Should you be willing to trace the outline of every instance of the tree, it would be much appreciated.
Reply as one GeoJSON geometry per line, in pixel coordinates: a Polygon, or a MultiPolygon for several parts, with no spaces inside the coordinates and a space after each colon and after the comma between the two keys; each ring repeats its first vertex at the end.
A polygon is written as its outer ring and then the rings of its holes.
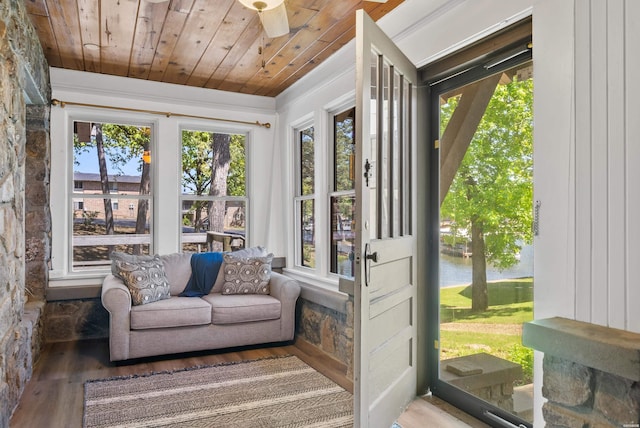
{"type": "MultiPolygon", "coordinates": [[[[150,163],[144,160],[144,154],[150,152],[151,129],[148,127],[141,127],[129,125],[107,124],[102,124],[103,131],[109,143],[109,147],[112,149],[110,159],[116,170],[122,173],[122,167],[133,159],[141,159],[139,169],[141,175],[140,180],[139,195],[149,195],[151,182],[150,173],[150,163]]],[[[149,203],[148,199],[138,199],[136,221],[135,234],[142,234],[146,233],[147,221],[149,210],[149,203]]],[[[133,246],[133,254],[142,254],[142,246],[138,244],[133,246]]]]}
{"type": "MultiPolygon", "coordinates": [[[[213,151],[211,133],[199,131],[183,131],[182,136],[182,182],[183,192],[198,195],[204,195],[208,194],[211,183],[212,176],[211,172],[213,151]]],[[[196,232],[206,229],[203,223],[202,215],[202,211],[205,205],[200,201],[196,201],[193,206],[194,214],[194,218],[193,225],[196,232]]]]}
{"type": "MultiPolygon", "coordinates": [[[[110,189],[106,161],[104,143],[103,132],[101,124],[94,124],[95,134],[95,141],[101,181],[101,189],[103,194],[106,195],[110,194],[110,189]]],[[[105,234],[110,235],[114,234],[113,212],[110,198],[104,198],[105,220],[105,234]]],[[[109,253],[113,252],[111,245],[109,248],[109,253]]]]}
{"type": "MultiPolygon", "coordinates": [[[[533,83],[531,79],[523,81],[514,80],[510,83],[498,86],[488,106],[441,207],[441,217],[449,219],[459,229],[470,231],[472,258],[472,311],[485,311],[488,307],[486,268],[487,261],[502,269],[516,264],[521,243],[531,243],[532,205],[533,151],[532,138],[533,122],[532,87],[533,83]]],[[[451,98],[441,109],[441,123],[447,123],[457,104],[457,99],[451,98]]]]}
{"type": "MultiPolygon", "coordinates": [[[[211,178],[214,184],[209,189],[209,195],[214,196],[227,196],[227,179],[231,160],[230,151],[230,142],[231,138],[229,134],[214,133],[213,139],[212,174],[211,178]]],[[[226,201],[223,200],[209,201],[208,213],[209,217],[210,230],[217,231],[224,231],[224,224],[226,201]]]]}

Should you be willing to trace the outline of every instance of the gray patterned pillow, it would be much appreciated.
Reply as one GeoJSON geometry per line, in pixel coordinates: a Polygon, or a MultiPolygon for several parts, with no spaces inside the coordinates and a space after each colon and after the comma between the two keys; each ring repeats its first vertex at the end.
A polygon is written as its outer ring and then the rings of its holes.
{"type": "Polygon", "coordinates": [[[223,256],[225,261],[224,268],[224,284],[222,288],[222,294],[226,295],[231,294],[270,294],[269,283],[271,273],[271,264],[273,257],[273,253],[263,257],[253,257],[245,258],[235,256],[226,252],[223,256]]]}
{"type": "Polygon", "coordinates": [[[152,256],[135,256],[114,253],[112,256],[112,273],[116,276],[122,279],[125,284],[130,291],[133,305],[141,305],[170,298],[170,286],[165,272],[163,263],[158,255],[152,256]]]}

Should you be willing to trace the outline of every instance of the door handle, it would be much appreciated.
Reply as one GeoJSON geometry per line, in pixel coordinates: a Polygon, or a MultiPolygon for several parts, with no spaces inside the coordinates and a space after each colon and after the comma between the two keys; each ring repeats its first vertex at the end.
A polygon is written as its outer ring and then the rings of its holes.
{"type": "Polygon", "coordinates": [[[365,286],[368,287],[369,285],[370,276],[369,261],[370,260],[377,263],[378,261],[378,256],[377,252],[369,253],[369,249],[370,247],[368,243],[365,246],[365,261],[364,265],[365,275],[365,286]]]}

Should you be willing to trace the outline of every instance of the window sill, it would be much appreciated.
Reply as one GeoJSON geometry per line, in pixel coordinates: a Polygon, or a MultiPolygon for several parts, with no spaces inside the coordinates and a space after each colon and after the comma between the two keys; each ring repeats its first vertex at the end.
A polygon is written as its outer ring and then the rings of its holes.
{"type": "Polygon", "coordinates": [[[343,314],[347,313],[347,304],[349,297],[348,293],[341,292],[338,288],[338,279],[321,279],[316,276],[307,274],[294,269],[284,269],[284,273],[288,276],[295,279],[300,283],[301,289],[300,297],[306,300],[320,305],[336,311],[343,314]]]}
{"type": "Polygon", "coordinates": [[[100,298],[102,283],[107,273],[93,273],[81,275],[77,274],[73,275],[62,275],[58,272],[50,271],[49,280],[46,292],[46,301],[71,300],[94,298],[100,298]]]}

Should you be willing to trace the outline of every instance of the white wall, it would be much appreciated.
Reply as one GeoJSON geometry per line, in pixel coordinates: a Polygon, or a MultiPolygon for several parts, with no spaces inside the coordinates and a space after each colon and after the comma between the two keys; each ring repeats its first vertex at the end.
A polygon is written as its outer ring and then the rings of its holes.
{"type": "Polygon", "coordinates": [[[562,316],[609,327],[640,332],[640,314],[635,308],[640,300],[640,292],[636,279],[640,273],[640,251],[635,244],[640,238],[640,228],[634,220],[640,206],[640,195],[634,191],[640,175],[636,165],[640,160],[640,147],[636,136],[640,128],[637,118],[640,113],[638,59],[635,48],[639,39],[636,29],[640,19],[640,5],[634,1],[624,0],[560,2],[537,0],[534,7],[534,30],[535,198],[541,202],[540,234],[535,240],[535,318],[562,316]]]}
{"type": "MultiPolygon", "coordinates": [[[[279,233],[284,227],[280,210],[283,205],[282,196],[273,182],[280,182],[280,169],[274,167],[276,125],[275,100],[271,98],[254,96],[111,76],[51,68],[52,97],[65,102],[148,110],[250,122],[272,123],[270,129],[249,124],[230,123],[225,121],[89,108],[70,105],[63,107],[52,107],[51,114],[52,159],[51,200],[53,223],[53,270],[51,275],[52,285],[73,285],[66,267],[67,247],[62,244],[66,241],[69,210],[65,203],[68,186],[67,166],[71,161],[68,143],[71,137],[64,118],[78,114],[91,114],[98,118],[106,112],[130,116],[157,126],[154,154],[157,167],[154,173],[157,181],[154,203],[154,232],[155,252],[163,254],[179,251],[180,219],[175,210],[179,205],[180,179],[180,126],[214,127],[218,130],[248,134],[248,157],[249,235],[250,245],[264,245],[277,256],[285,253],[285,242],[279,233]]],[[[84,278],[77,280],[82,284],[88,284],[92,281],[84,278]]],[[[100,275],[96,275],[92,280],[100,282],[100,275]]]]}
{"type": "Polygon", "coordinates": [[[640,7],[637,1],[621,0],[595,1],[576,1],[575,16],[576,50],[575,59],[575,103],[576,107],[575,134],[576,193],[575,197],[576,319],[614,328],[640,332],[640,314],[637,309],[640,302],[640,288],[638,282],[640,271],[640,249],[637,244],[640,237],[640,229],[636,220],[640,207],[640,195],[636,189],[640,180],[640,145],[638,140],[640,105],[639,65],[638,54],[640,7]]]}

